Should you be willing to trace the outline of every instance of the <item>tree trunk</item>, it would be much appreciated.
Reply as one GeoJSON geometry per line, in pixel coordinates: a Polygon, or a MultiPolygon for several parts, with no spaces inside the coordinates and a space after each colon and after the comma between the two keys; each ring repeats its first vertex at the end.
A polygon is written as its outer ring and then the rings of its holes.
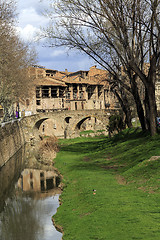
{"type": "Polygon", "coordinates": [[[127,123],[128,128],[132,128],[133,127],[131,119],[131,112],[126,96],[125,97],[123,92],[123,99],[122,99],[116,90],[113,90],[118,99],[124,113],[126,118],[125,121],[126,125],[127,123]]]}
{"type": "Polygon", "coordinates": [[[137,85],[135,81],[132,81],[131,84],[132,92],[136,105],[137,112],[139,119],[142,129],[142,130],[146,130],[145,117],[144,112],[141,101],[138,90],[137,85]]]}
{"type": "Polygon", "coordinates": [[[152,82],[150,81],[147,88],[148,94],[149,110],[149,114],[150,126],[150,130],[151,136],[154,136],[157,132],[156,122],[157,112],[156,106],[155,93],[155,87],[154,87],[152,82]]]}
{"type": "Polygon", "coordinates": [[[133,127],[131,119],[131,111],[129,110],[125,112],[124,110],[125,113],[126,119],[126,121],[125,121],[128,127],[128,128],[132,128],[133,127]]]}
{"type": "Polygon", "coordinates": [[[150,66],[149,71],[147,76],[140,70],[134,62],[130,63],[131,64],[130,66],[134,72],[138,75],[144,84],[145,86],[146,94],[145,99],[146,115],[149,120],[149,128],[151,135],[152,136],[153,136],[157,133],[156,122],[157,113],[155,95],[155,89],[156,71],[156,58],[154,57],[153,56],[150,62],[150,66]],[[149,119],[148,117],[149,115],[149,119]]]}
{"type": "Polygon", "coordinates": [[[146,88],[145,89],[145,97],[144,101],[145,111],[145,117],[146,127],[150,132],[150,114],[149,101],[148,92],[146,88]]]}

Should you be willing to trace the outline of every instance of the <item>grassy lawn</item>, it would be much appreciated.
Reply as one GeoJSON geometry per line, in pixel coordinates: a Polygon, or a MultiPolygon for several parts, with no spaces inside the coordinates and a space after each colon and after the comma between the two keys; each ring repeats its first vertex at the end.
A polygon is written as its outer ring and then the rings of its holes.
{"type": "Polygon", "coordinates": [[[55,160],[55,165],[63,176],[64,189],[61,198],[62,205],[58,208],[58,212],[54,217],[56,224],[62,226],[64,231],[63,240],[128,240],[133,239],[156,240],[160,240],[160,162],[156,157],[148,161],[152,156],[160,156],[160,135],[153,138],[137,129],[138,130],[126,130],[111,139],[106,137],[86,138],[79,138],[71,140],[60,140],[61,149],[55,160]]]}

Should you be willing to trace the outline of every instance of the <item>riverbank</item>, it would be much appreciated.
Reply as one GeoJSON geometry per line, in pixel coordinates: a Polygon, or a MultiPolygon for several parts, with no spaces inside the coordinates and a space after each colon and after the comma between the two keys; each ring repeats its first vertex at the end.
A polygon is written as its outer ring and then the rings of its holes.
{"type": "Polygon", "coordinates": [[[23,128],[20,121],[16,120],[11,122],[0,124],[0,171],[6,163],[23,147],[26,141],[25,140],[24,131],[23,133],[23,128]]]}
{"type": "Polygon", "coordinates": [[[63,176],[63,182],[64,186],[61,198],[61,205],[54,217],[56,225],[61,225],[64,233],[63,240],[91,240],[95,239],[102,240],[119,240],[140,239],[149,240],[153,239],[158,240],[160,237],[159,225],[160,211],[159,199],[160,195],[160,160],[159,162],[160,150],[159,146],[160,136],[152,138],[147,134],[143,134],[139,129],[135,130],[126,130],[122,133],[110,139],[106,137],[84,138],[80,138],[69,140],[60,140],[61,149],[54,160],[55,166],[63,176]]]}
{"type": "Polygon", "coordinates": [[[41,155],[47,156],[56,149],[56,142],[53,144],[53,138],[47,138],[43,140],[35,150],[35,146],[30,146],[30,144],[26,144],[9,159],[1,169],[0,174],[0,239],[7,240],[14,240],[21,239],[25,240],[32,239],[60,240],[62,237],[62,233],[56,231],[51,220],[52,215],[55,214],[59,205],[59,196],[61,193],[60,184],[61,180],[58,173],[52,164],[48,161],[48,157],[44,159],[40,158],[36,159],[38,153],[34,154],[36,150],[40,150],[41,155]],[[41,164],[43,160],[44,164],[41,164]]]}

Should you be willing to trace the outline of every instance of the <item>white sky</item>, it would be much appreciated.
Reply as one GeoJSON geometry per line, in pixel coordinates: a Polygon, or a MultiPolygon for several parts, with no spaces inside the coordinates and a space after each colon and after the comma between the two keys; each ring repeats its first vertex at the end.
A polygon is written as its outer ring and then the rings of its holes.
{"type": "MultiPolygon", "coordinates": [[[[43,47],[43,42],[39,43],[39,45],[36,41],[34,44],[38,53],[38,64],[47,68],[49,68],[58,70],[62,70],[68,69],[68,71],[87,70],[89,70],[90,67],[95,64],[94,62],[85,55],[80,54],[76,52],[69,52],[69,56],[64,50],[65,49],[58,48],[54,49],[56,48],[43,47]]],[[[19,23],[18,28],[23,39],[24,40],[32,43],[35,41],[36,37],[36,32],[39,31],[39,28],[47,25],[48,20],[42,15],[42,9],[46,8],[47,4],[47,0],[40,2],[40,0],[17,0],[17,11],[19,15],[18,19],[19,23]]]]}

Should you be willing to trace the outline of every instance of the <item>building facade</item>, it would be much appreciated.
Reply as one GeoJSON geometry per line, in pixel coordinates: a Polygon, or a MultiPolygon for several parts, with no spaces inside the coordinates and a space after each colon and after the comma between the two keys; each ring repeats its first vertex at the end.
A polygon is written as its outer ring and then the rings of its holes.
{"type": "Polygon", "coordinates": [[[35,66],[30,69],[29,73],[34,79],[34,86],[33,93],[30,98],[26,99],[26,102],[20,103],[20,110],[22,115],[28,115],[35,114],[39,112],[51,111],[67,109],[65,110],[83,110],[96,109],[115,108],[119,106],[117,100],[111,92],[110,93],[109,84],[105,81],[99,80],[98,76],[107,72],[105,70],[97,69],[96,66],[91,67],[89,71],[79,71],[70,73],[66,69],[64,72],[35,66]]]}

